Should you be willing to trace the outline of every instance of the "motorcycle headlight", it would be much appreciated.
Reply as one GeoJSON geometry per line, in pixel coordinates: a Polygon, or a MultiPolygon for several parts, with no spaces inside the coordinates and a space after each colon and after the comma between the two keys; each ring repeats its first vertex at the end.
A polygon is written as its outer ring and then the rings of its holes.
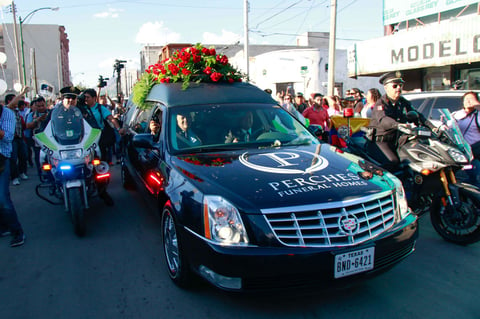
{"type": "Polygon", "coordinates": [[[206,195],[204,198],[204,223],[205,237],[222,245],[243,245],[248,244],[248,238],[238,210],[229,202],[222,197],[206,195]]]}
{"type": "Polygon", "coordinates": [[[454,148],[450,148],[449,150],[448,148],[448,153],[453,160],[457,163],[468,163],[468,160],[464,154],[458,150],[454,148]]]}
{"type": "Polygon", "coordinates": [[[83,158],[82,157],[83,154],[82,149],[74,149],[72,150],[63,150],[59,152],[60,154],[60,159],[63,160],[70,160],[83,158]]]}

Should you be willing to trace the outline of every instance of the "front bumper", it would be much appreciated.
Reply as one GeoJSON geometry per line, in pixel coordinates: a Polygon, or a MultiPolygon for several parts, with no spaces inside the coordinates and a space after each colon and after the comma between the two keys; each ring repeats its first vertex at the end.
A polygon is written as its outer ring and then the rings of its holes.
{"type": "Polygon", "coordinates": [[[416,217],[411,215],[397,224],[393,228],[372,240],[355,246],[322,248],[260,247],[251,246],[245,247],[233,247],[221,246],[208,241],[194,233],[184,229],[181,233],[185,250],[185,254],[194,271],[221,289],[235,291],[256,291],[276,289],[310,288],[319,289],[329,287],[333,284],[351,283],[353,281],[374,275],[395,265],[414,251],[416,239],[418,238],[418,226],[416,217]],[[368,247],[375,247],[374,268],[364,272],[337,279],[334,278],[334,267],[335,255],[368,247]]]}

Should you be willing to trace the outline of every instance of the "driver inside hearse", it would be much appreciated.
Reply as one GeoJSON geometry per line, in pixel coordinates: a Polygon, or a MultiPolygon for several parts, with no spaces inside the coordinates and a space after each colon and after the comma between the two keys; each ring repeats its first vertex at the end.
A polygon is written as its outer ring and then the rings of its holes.
{"type": "Polygon", "coordinates": [[[187,113],[178,113],[176,116],[177,127],[176,128],[176,135],[178,146],[180,149],[189,147],[193,147],[202,145],[201,141],[197,134],[192,130],[191,125],[191,119],[190,114],[186,112],[187,113]]]}

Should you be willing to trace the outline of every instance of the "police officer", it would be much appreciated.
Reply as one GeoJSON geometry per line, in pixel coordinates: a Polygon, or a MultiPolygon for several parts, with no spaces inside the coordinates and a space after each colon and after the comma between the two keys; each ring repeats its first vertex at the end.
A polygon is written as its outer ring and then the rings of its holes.
{"type": "MultiPolygon", "coordinates": [[[[408,127],[406,114],[410,111],[414,111],[409,101],[404,98],[401,94],[404,83],[400,71],[386,73],[380,77],[379,82],[384,86],[385,94],[376,103],[372,110],[372,114],[369,127],[375,129],[372,138],[372,143],[369,144],[368,152],[375,158],[379,160],[380,164],[387,170],[394,170],[398,168],[399,160],[396,150],[398,145],[397,136],[397,131],[403,128],[408,127]]],[[[426,123],[425,118],[419,113],[421,123],[426,123]]]]}

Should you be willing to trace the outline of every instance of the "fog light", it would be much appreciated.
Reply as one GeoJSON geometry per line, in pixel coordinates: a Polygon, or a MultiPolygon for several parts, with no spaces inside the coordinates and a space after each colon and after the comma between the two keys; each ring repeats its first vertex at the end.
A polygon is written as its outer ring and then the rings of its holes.
{"type": "Polygon", "coordinates": [[[199,269],[200,273],[203,277],[214,285],[219,287],[221,288],[230,289],[234,290],[233,289],[237,290],[241,289],[241,278],[231,277],[227,277],[216,273],[205,266],[201,265],[200,265],[199,269]]]}

